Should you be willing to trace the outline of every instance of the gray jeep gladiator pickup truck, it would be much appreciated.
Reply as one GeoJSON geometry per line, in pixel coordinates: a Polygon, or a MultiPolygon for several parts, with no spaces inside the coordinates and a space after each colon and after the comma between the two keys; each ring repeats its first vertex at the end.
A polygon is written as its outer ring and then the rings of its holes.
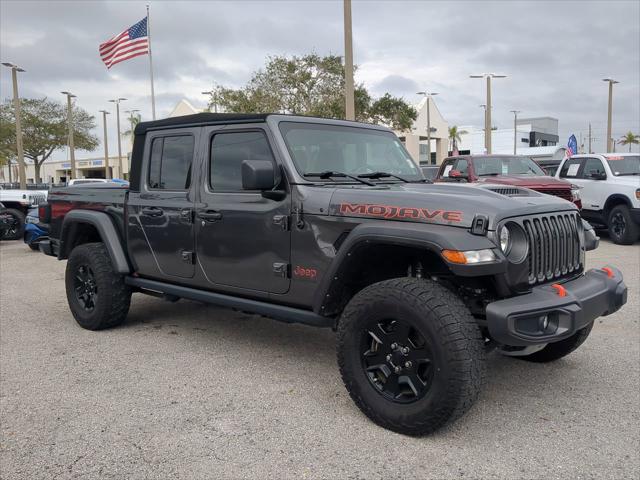
{"type": "Polygon", "coordinates": [[[611,266],[585,270],[585,251],[596,248],[599,240],[571,202],[519,187],[492,185],[430,184],[395,135],[388,128],[345,121],[274,114],[201,114],[141,123],[136,127],[129,188],[107,184],[52,190],[39,215],[50,225],[50,240],[39,245],[45,253],[67,261],[65,282],[69,307],[79,325],[92,331],[115,326],[125,321],[133,292],[150,294],[174,301],[181,298],[207,302],[286,321],[336,329],[338,365],[345,385],[356,405],[377,424],[405,434],[427,434],[467,412],[478,396],[485,373],[485,354],[492,349],[530,361],[549,362],[569,354],[587,339],[596,318],[613,313],[626,302],[626,288],[620,271],[611,266]]]}

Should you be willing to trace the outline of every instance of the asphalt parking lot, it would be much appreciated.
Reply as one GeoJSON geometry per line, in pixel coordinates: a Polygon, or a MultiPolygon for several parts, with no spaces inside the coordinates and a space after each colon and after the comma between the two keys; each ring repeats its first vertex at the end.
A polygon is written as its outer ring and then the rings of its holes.
{"type": "Polygon", "coordinates": [[[121,328],[94,333],[78,327],[68,310],[64,290],[64,263],[31,251],[21,242],[0,242],[0,478],[7,479],[66,478],[162,479],[167,478],[463,478],[640,478],[640,334],[639,321],[640,246],[622,247],[603,239],[600,249],[588,255],[589,267],[615,263],[624,273],[629,290],[629,301],[621,312],[600,320],[587,342],[575,353],[554,364],[533,364],[493,354],[488,359],[488,383],[480,400],[466,416],[443,431],[425,438],[405,437],[377,427],[356,409],[341,382],[335,360],[333,332],[287,324],[186,301],[174,303],[134,294],[128,322],[121,328]]]}

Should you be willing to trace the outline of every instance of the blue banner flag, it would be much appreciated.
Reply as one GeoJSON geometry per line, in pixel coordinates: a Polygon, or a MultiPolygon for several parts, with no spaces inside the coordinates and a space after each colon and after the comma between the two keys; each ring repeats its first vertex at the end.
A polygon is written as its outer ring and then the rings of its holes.
{"type": "Polygon", "coordinates": [[[567,146],[569,155],[570,156],[574,155],[578,153],[577,139],[576,139],[575,135],[572,134],[569,138],[567,146]]]}

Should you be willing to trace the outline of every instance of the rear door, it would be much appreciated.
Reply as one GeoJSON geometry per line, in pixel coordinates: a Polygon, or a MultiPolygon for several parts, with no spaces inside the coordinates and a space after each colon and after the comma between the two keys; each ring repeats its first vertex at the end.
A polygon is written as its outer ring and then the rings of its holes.
{"type": "MultiPolygon", "coordinates": [[[[200,202],[196,211],[197,258],[209,282],[216,287],[232,287],[262,292],[283,293],[288,292],[290,281],[290,243],[289,218],[291,206],[290,194],[281,199],[266,198],[258,191],[242,190],[241,165],[243,160],[267,160],[273,162],[278,172],[280,167],[269,131],[261,123],[240,128],[205,127],[203,134],[207,148],[205,155],[206,170],[200,180],[200,202]]],[[[284,180],[280,188],[286,188],[284,180]]]]}
{"type": "Polygon", "coordinates": [[[581,195],[583,209],[592,209],[586,201],[585,203],[584,195],[589,193],[585,192],[589,187],[582,177],[582,175],[585,158],[568,158],[562,165],[558,177],[571,183],[581,187],[580,195],[581,195]]]}
{"type": "Polygon", "coordinates": [[[175,277],[188,278],[193,277],[195,272],[194,257],[195,238],[193,221],[194,189],[191,183],[193,165],[201,128],[193,128],[166,130],[147,133],[141,173],[140,192],[130,192],[128,203],[129,223],[129,247],[139,273],[143,275],[170,279],[175,277]]]}

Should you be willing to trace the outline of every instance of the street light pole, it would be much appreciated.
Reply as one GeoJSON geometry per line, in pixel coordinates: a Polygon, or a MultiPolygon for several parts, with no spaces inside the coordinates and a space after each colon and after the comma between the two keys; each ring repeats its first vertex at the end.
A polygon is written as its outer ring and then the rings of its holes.
{"type": "Polygon", "coordinates": [[[105,170],[105,178],[110,180],[111,176],[109,170],[109,159],[108,148],[107,127],[107,123],[106,116],[111,113],[105,110],[100,110],[101,113],[103,113],[104,140],[105,170]]]}
{"type": "Polygon", "coordinates": [[[514,115],[514,155],[517,155],[517,116],[520,111],[514,110],[510,111],[515,114],[514,115]]]}
{"type": "Polygon", "coordinates": [[[72,103],[71,99],[77,97],[71,93],[67,91],[61,91],[62,94],[66,95],[67,99],[67,111],[68,133],[68,142],[70,158],[70,179],[76,178],[76,164],[75,160],[74,139],[73,118],[72,103]]]}
{"type": "Polygon", "coordinates": [[[506,75],[497,74],[489,73],[478,75],[470,75],[470,78],[486,78],[486,97],[485,130],[485,145],[486,153],[490,155],[492,148],[491,127],[491,108],[492,110],[491,101],[491,78],[506,78],[506,75]]]}
{"type": "Polygon", "coordinates": [[[117,132],[118,138],[117,136],[118,156],[118,173],[120,178],[123,178],[122,160],[121,141],[120,119],[119,110],[119,105],[121,101],[126,101],[126,98],[118,98],[116,99],[109,100],[109,102],[115,103],[116,107],[117,123],[117,132]]]}
{"type": "Polygon", "coordinates": [[[431,133],[430,110],[431,96],[439,95],[435,92],[430,92],[422,91],[417,93],[418,95],[422,95],[426,98],[427,106],[427,162],[430,166],[431,162],[431,133]]]}
{"type": "Polygon", "coordinates": [[[612,106],[613,84],[620,83],[612,78],[607,78],[602,81],[608,82],[609,86],[608,91],[608,110],[607,133],[607,152],[611,152],[613,147],[612,137],[612,106]]]}
{"type": "Polygon", "coordinates": [[[14,64],[8,62],[4,62],[1,64],[11,69],[12,73],[13,93],[13,98],[15,114],[16,134],[16,151],[19,170],[20,189],[26,189],[26,171],[24,157],[22,132],[21,123],[21,104],[18,93],[17,72],[25,72],[25,70],[14,64]]]}
{"type": "Polygon", "coordinates": [[[345,118],[348,120],[355,120],[354,80],[353,71],[353,57],[352,34],[351,0],[344,0],[344,26],[345,48],[345,118]]]}
{"type": "Polygon", "coordinates": [[[215,113],[218,113],[217,98],[217,90],[213,89],[209,91],[202,91],[201,93],[204,95],[210,95],[213,103],[215,113]]]}

